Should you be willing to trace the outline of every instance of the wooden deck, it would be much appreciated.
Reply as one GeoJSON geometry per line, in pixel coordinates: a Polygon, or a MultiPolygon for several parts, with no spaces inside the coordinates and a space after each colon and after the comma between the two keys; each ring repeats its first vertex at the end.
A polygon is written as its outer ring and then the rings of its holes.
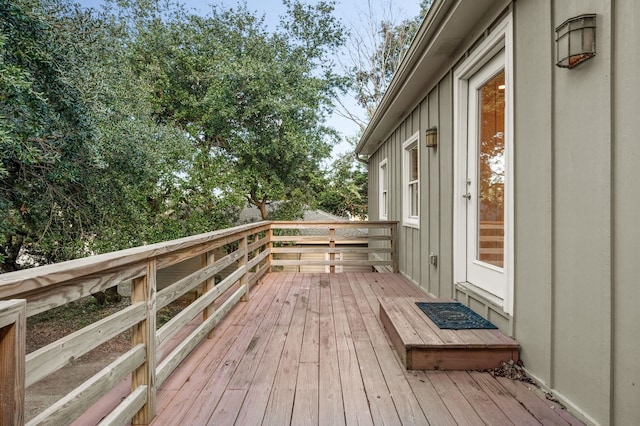
{"type": "Polygon", "coordinates": [[[489,373],[469,372],[406,371],[403,367],[379,318],[379,297],[424,297],[422,292],[398,275],[365,273],[323,274],[271,273],[253,290],[249,302],[239,304],[217,327],[214,337],[201,343],[160,388],[154,425],[178,425],[331,424],[459,424],[463,425],[484,424],[581,424],[556,404],[546,400],[541,392],[530,384],[492,377],[489,373]]]}
{"type": "Polygon", "coordinates": [[[519,356],[519,343],[497,330],[484,329],[470,330],[442,330],[416,306],[416,302],[447,302],[451,300],[434,299],[423,295],[419,297],[380,297],[380,318],[403,364],[407,369],[422,370],[484,370],[498,368],[503,361],[517,361],[519,356]]]}

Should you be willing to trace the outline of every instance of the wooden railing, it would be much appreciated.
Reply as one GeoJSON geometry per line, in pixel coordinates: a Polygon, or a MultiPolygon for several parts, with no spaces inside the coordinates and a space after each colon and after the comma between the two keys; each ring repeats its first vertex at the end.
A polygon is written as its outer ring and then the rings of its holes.
{"type": "Polygon", "coordinates": [[[132,333],[130,349],[61,399],[28,421],[27,425],[62,424],[75,420],[126,378],[131,375],[131,393],[103,419],[102,424],[148,424],[155,415],[156,390],[202,340],[210,336],[217,323],[240,301],[249,298],[250,290],[267,271],[292,266],[301,268],[311,265],[327,266],[330,270],[355,264],[386,267],[396,271],[397,258],[394,240],[396,222],[259,222],[186,238],[0,275],[0,425],[24,424],[25,388],[47,377],[98,346],[128,331],[132,333]],[[131,281],[131,304],[118,312],[25,355],[26,330],[25,318],[69,303],[127,281],[131,281]],[[164,288],[158,289],[156,278],[163,269],[196,258],[201,266],[164,288]],[[199,296],[160,328],[156,329],[156,317],[159,310],[194,290],[199,296]],[[326,255],[326,260],[306,260],[303,255],[313,252],[326,255]],[[340,259],[343,253],[365,255],[363,259],[340,259]],[[186,334],[187,324],[197,324],[196,329],[186,334]],[[291,253],[298,257],[282,259],[291,253]]]}

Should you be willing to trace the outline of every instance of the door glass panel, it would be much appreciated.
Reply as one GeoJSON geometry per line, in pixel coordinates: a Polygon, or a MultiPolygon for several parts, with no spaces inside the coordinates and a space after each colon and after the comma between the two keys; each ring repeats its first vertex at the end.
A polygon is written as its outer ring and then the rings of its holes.
{"type": "Polygon", "coordinates": [[[479,101],[478,112],[479,116],[478,143],[478,200],[477,252],[476,259],[500,267],[504,266],[504,219],[505,215],[504,200],[505,167],[504,148],[505,84],[504,69],[478,89],[479,101]]]}

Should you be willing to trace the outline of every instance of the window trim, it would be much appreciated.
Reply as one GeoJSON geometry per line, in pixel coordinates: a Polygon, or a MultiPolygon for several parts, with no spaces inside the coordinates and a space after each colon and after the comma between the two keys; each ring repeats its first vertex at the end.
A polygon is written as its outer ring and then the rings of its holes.
{"type": "Polygon", "coordinates": [[[379,207],[378,211],[380,220],[388,220],[389,214],[389,172],[388,159],[384,158],[379,164],[379,207]],[[384,184],[386,180],[386,190],[384,184]]]}
{"type": "Polygon", "coordinates": [[[407,139],[402,145],[402,171],[403,189],[402,193],[403,203],[403,226],[419,229],[420,213],[420,155],[419,132],[416,132],[407,139]],[[414,147],[417,151],[417,179],[410,181],[410,173],[411,163],[410,152],[414,147]],[[412,192],[411,187],[415,184],[417,192],[416,196],[417,210],[417,215],[411,215],[411,200],[412,192]]]}

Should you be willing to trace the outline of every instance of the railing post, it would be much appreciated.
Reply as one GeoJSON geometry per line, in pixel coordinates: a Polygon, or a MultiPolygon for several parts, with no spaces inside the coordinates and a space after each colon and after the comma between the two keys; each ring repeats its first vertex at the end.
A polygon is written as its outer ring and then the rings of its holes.
{"type": "MultiPolygon", "coordinates": [[[[214,289],[216,284],[214,275],[204,282],[203,287],[203,293],[207,294],[206,293],[214,289]]],[[[215,313],[215,308],[212,302],[212,304],[206,307],[203,312],[203,321],[205,321],[211,316],[215,313]]],[[[205,262],[206,266],[214,265],[215,261],[215,255],[213,251],[210,251],[205,254],[205,262]]],[[[215,329],[212,329],[208,334],[209,339],[213,338],[215,333],[215,329]]]]}
{"type": "Polygon", "coordinates": [[[273,247],[273,229],[271,223],[267,232],[268,242],[267,246],[269,251],[269,256],[268,254],[267,261],[268,271],[269,273],[273,272],[272,267],[273,255],[272,251],[273,247]]]}
{"type": "Polygon", "coordinates": [[[0,302],[0,425],[24,425],[25,366],[26,330],[26,300],[9,300],[0,302]]]}
{"type": "Polygon", "coordinates": [[[397,244],[397,224],[392,224],[390,227],[390,235],[391,237],[390,242],[391,246],[392,268],[393,273],[398,273],[399,269],[399,256],[397,244]]]}
{"type": "Polygon", "coordinates": [[[155,259],[148,259],[146,275],[134,280],[132,290],[132,304],[143,302],[146,306],[146,318],[140,323],[133,327],[132,346],[142,343],[146,346],[146,361],[132,373],[132,390],[136,390],[140,386],[147,386],[147,396],[146,403],[143,407],[132,419],[132,425],[148,425],[155,416],[156,396],[156,372],[155,368],[156,360],[156,273],[157,265],[155,259]]]}
{"type": "Polygon", "coordinates": [[[239,259],[238,264],[239,268],[246,268],[240,279],[240,286],[246,286],[246,290],[241,300],[244,302],[248,301],[249,294],[248,273],[247,267],[248,261],[248,246],[247,235],[244,235],[240,242],[239,249],[243,251],[243,256],[239,259]]]}
{"type": "MultiPolygon", "coordinates": [[[[335,242],[335,228],[330,226],[329,231],[329,246],[332,250],[336,247],[335,242]]],[[[332,252],[329,255],[329,259],[331,263],[329,268],[330,272],[331,273],[335,273],[335,254],[336,253],[332,252]]]]}

